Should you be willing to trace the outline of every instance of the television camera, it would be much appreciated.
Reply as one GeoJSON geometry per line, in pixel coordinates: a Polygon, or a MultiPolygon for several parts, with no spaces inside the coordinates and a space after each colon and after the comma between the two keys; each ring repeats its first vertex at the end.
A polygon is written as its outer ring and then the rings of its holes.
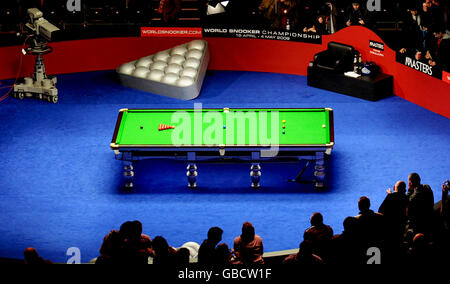
{"type": "Polygon", "coordinates": [[[55,36],[60,29],[43,18],[43,14],[38,8],[31,8],[27,10],[28,17],[28,21],[25,25],[26,32],[28,35],[25,44],[29,45],[22,51],[28,55],[34,55],[36,58],[33,77],[25,77],[22,83],[14,85],[14,90],[13,97],[20,99],[27,97],[35,97],[39,99],[54,103],[58,102],[58,91],[56,87],[57,78],[48,76],[47,76],[43,59],[43,55],[51,53],[54,49],[46,44],[56,37],[55,36]]]}

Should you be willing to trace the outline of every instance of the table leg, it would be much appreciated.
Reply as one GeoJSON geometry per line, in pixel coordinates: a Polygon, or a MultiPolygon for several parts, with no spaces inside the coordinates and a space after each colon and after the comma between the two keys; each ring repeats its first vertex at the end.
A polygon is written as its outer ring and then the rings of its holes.
{"type": "Polygon", "coordinates": [[[124,161],[124,168],[125,188],[129,189],[133,188],[134,174],[134,169],[133,165],[131,161],[124,161]]]}
{"type": "Polygon", "coordinates": [[[251,186],[254,188],[258,188],[260,187],[261,171],[261,167],[259,163],[253,163],[251,166],[251,170],[250,174],[252,183],[251,186]]]}
{"type": "Polygon", "coordinates": [[[325,166],[325,159],[323,151],[318,153],[316,153],[316,162],[314,176],[316,177],[316,181],[315,185],[316,189],[322,189],[324,186],[325,188],[325,179],[326,175],[325,166]]]}
{"type": "Polygon", "coordinates": [[[188,186],[190,188],[194,188],[197,186],[197,182],[196,184],[198,174],[197,171],[197,167],[195,163],[191,163],[187,166],[187,170],[188,186]]]}

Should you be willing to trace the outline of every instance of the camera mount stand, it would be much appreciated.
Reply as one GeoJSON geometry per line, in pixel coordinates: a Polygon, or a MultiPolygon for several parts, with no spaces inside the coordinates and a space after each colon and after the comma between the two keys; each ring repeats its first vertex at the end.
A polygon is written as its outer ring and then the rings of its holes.
{"type": "Polygon", "coordinates": [[[43,55],[51,53],[54,49],[46,45],[46,42],[33,40],[33,44],[25,49],[25,54],[36,56],[33,77],[25,77],[23,83],[17,84],[14,85],[14,90],[13,97],[23,100],[25,97],[30,98],[34,97],[43,100],[54,103],[58,102],[58,91],[55,86],[57,81],[56,77],[47,76],[43,59],[43,55]]]}

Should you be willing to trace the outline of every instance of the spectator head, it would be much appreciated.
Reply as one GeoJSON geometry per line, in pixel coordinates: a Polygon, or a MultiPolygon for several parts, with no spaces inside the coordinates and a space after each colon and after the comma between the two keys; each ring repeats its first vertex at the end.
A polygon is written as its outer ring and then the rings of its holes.
{"type": "Polygon", "coordinates": [[[413,243],[420,243],[425,241],[425,235],[423,233],[419,233],[415,235],[413,239],[413,243]]]}
{"type": "Polygon", "coordinates": [[[163,237],[161,236],[157,236],[153,239],[152,243],[152,247],[155,252],[156,255],[159,256],[164,256],[168,255],[168,251],[169,247],[167,240],[163,237]]]}
{"type": "Polygon", "coordinates": [[[364,196],[360,198],[358,202],[358,207],[361,212],[364,212],[369,210],[370,208],[370,199],[368,197],[364,196]]]}
{"type": "Polygon", "coordinates": [[[311,241],[302,241],[299,246],[299,251],[298,255],[302,256],[303,257],[311,257],[311,256],[313,253],[313,247],[311,241]]]}
{"type": "Polygon", "coordinates": [[[291,0],[280,0],[280,4],[281,3],[286,6],[289,7],[291,7],[295,5],[295,1],[291,0]]]}
{"type": "Polygon", "coordinates": [[[414,235],[412,243],[412,249],[416,251],[421,251],[425,250],[427,246],[427,242],[424,234],[423,233],[419,233],[415,235],[414,235]]]}
{"type": "Polygon", "coordinates": [[[208,240],[215,244],[219,243],[221,241],[222,237],[223,231],[221,228],[217,227],[213,227],[208,230],[208,240]]]}
{"type": "Polygon", "coordinates": [[[358,228],[357,229],[358,224],[358,220],[354,217],[353,217],[350,216],[345,218],[343,223],[344,231],[345,233],[349,233],[351,234],[356,232],[358,228]]]}
{"type": "Polygon", "coordinates": [[[26,263],[30,264],[37,263],[40,261],[40,257],[37,252],[35,248],[31,247],[29,247],[24,250],[24,258],[26,263]]]}
{"type": "Polygon", "coordinates": [[[418,11],[417,7],[413,5],[413,6],[409,8],[409,12],[414,16],[417,16],[418,15],[418,11]]]}
{"type": "Polygon", "coordinates": [[[140,221],[136,220],[131,222],[131,234],[133,239],[140,239],[143,229],[142,223],[140,221]]]}
{"type": "Polygon", "coordinates": [[[133,225],[131,221],[125,221],[120,227],[120,235],[125,239],[129,238],[131,235],[133,225]]]}
{"type": "Polygon", "coordinates": [[[253,241],[255,234],[255,229],[251,223],[249,222],[244,222],[242,227],[242,231],[241,238],[244,242],[249,242],[253,241]]]}
{"type": "Polygon", "coordinates": [[[136,221],[128,221],[122,224],[120,228],[120,234],[125,241],[135,241],[140,239],[142,232],[142,224],[140,221],[134,220],[136,221]]]}
{"type": "Polygon", "coordinates": [[[405,194],[406,192],[406,183],[403,181],[399,181],[395,184],[394,188],[394,192],[397,192],[401,194],[405,194]]]}
{"type": "Polygon", "coordinates": [[[312,226],[318,226],[323,225],[323,217],[321,213],[317,212],[313,213],[310,219],[310,222],[312,226]]]}
{"type": "Polygon", "coordinates": [[[228,245],[224,243],[222,243],[218,245],[216,251],[218,259],[218,262],[224,264],[228,263],[231,256],[231,254],[228,245]]]}
{"type": "Polygon", "coordinates": [[[355,11],[359,9],[360,8],[360,4],[359,1],[352,1],[352,6],[355,11]]]}
{"type": "Polygon", "coordinates": [[[421,183],[421,179],[419,175],[420,174],[415,173],[411,173],[408,177],[408,187],[409,189],[413,189],[419,187],[421,183]]]}
{"type": "Polygon", "coordinates": [[[321,24],[323,24],[325,21],[325,17],[323,15],[319,15],[317,18],[317,22],[321,24]]]}
{"type": "Polygon", "coordinates": [[[446,33],[446,30],[444,28],[440,27],[437,28],[433,30],[436,30],[433,33],[435,37],[435,38],[440,39],[442,39],[446,33]]]}
{"type": "Polygon", "coordinates": [[[190,253],[189,249],[185,248],[186,247],[182,247],[178,249],[175,255],[175,258],[176,264],[180,264],[182,265],[189,264],[190,260],[190,253]]]}

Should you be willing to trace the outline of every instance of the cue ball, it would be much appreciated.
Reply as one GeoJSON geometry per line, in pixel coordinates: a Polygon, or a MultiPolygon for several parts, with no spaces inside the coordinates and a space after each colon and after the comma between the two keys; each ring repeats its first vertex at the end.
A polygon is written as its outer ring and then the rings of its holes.
{"type": "Polygon", "coordinates": [[[184,67],[188,67],[196,69],[200,66],[200,60],[193,58],[189,58],[185,61],[184,66],[184,67]]]}
{"type": "Polygon", "coordinates": [[[326,125],[324,124],[321,126],[324,128],[326,128],[326,125]]]}
{"type": "Polygon", "coordinates": [[[186,87],[191,85],[195,82],[194,81],[191,77],[186,77],[184,76],[180,78],[177,82],[177,86],[182,87],[186,87]]]}

